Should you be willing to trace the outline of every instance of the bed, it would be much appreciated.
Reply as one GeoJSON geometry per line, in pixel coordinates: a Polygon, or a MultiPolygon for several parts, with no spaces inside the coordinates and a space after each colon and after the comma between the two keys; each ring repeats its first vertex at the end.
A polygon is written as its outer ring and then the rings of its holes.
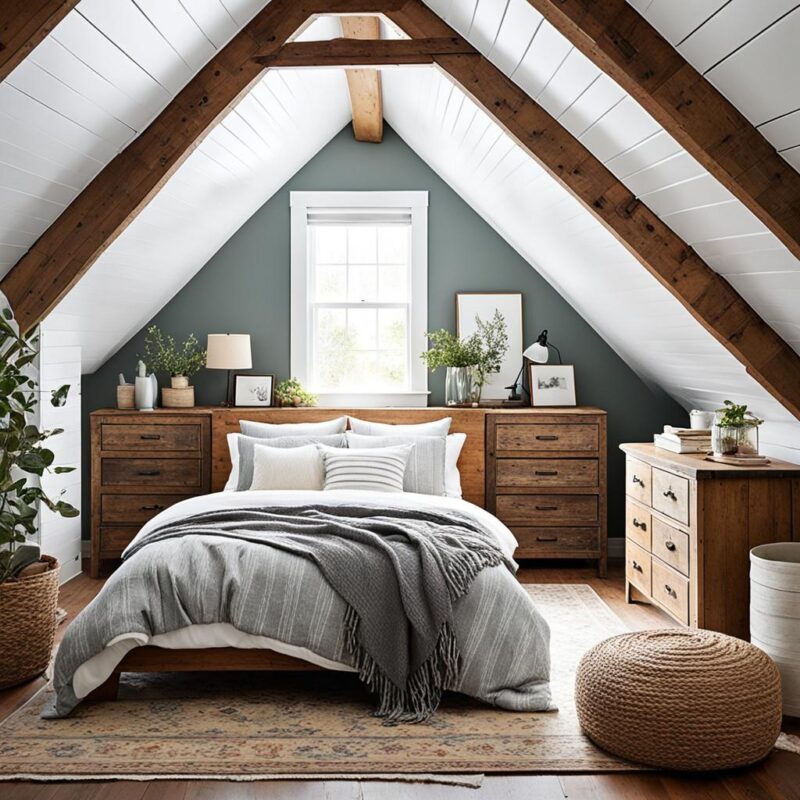
{"type": "MultiPolygon", "coordinates": [[[[310,520],[325,520],[317,538],[330,548],[329,526],[363,530],[372,538],[378,524],[415,531],[424,551],[437,536],[459,550],[494,554],[474,569],[460,596],[453,595],[447,646],[457,650],[458,671],[436,673],[442,689],[460,691],[491,704],[511,709],[537,711],[551,708],[549,684],[549,629],[514,575],[515,537],[496,517],[464,499],[411,492],[289,490],[222,491],[189,499],[168,508],[146,524],[129,546],[127,559],[67,630],[55,664],[56,699],[46,716],[66,716],[81,700],[113,700],[121,673],[126,671],[251,670],[273,671],[326,669],[356,672],[387,706],[385,690],[393,685],[375,665],[383,664],[389,673],[395,668],[377,659],[366,669],[363,651],[353,644],[354,631],[370,629],[364,608],[355,623],[347,622],[357,604],[332,578],[325,564],[296,553],[297,525],[306,534],[310,520]],[[468,537],[476,537],[469,547],[462,546],[468,537]]],[[[417,708],[415,720],[425,718],[439,702],[429,698],[424,712],[417,708]]],[[[413,718],[395,711],[378,714],[402,721],[413,718]]]]}

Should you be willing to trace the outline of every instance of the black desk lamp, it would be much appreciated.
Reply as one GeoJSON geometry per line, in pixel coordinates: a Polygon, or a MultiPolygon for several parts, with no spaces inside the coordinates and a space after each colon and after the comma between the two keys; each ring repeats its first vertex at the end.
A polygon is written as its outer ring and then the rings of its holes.
{"type": "Polygon", "coordinates": [[[528,360],[537,363],[547,363],[549,359],[549,348],[553,348],[558,356],[558,364],[563,363],[559,349],[548,341],[548,332],[546,328],[539,335],[535,343],[529,346],[523,353],[523,361],[522,366],[513,384],[504,388],[510,389],[507,401],[511,403],[520,402],[524,399],[517,390],[521,383],[523,393],[531,396],[526,384],[525,374],[528,360]]]}

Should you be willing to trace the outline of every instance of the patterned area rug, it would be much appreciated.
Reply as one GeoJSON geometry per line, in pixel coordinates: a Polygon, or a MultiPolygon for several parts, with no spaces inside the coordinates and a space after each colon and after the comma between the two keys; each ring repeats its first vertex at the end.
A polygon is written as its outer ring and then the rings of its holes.
{"type": "Polygon", "coordinates": [[[433,718],[424,724],[387,727],[371,716],[372,700],[354,675],[339,673],[235,673],[151,675],[123,675],[119,701],[80,705],[69,719],[42,722],[38,715],[50,692],[47,688],[0,725],[0,775],[33,779],[193,777],[253,779],[278,776],[363,775],[381,773],[603,772],[638,769],[594,747],[580,732],[573,699],[574,674],[580,657],[592,645],[626,628],[588,585],[554,584],[526,586],[551,627],[552,681],[558,712],[518,713],[492,708],[458,695],[449,694],[433,718]]]}

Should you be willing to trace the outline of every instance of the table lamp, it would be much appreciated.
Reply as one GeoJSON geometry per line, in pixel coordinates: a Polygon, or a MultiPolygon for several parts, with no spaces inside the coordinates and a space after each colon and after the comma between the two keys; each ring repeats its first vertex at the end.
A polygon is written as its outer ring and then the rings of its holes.
{"type": "Polygon", "coordinates": [[[553,348],[556,352],[559,360],[559,364],[562,363],[560,352],[557,347],[548,341],[548,332],[546,328],[538,336],[536,342],[531,345],[523,351],[522,366],[513,384],[504,388],[510,389],[507,401],[509,404],[521,402],[523,398],[517,391],[518,385],[522,384],[523,393],[529,394],[529,390],[526,386],[525,375],[527,361],[544,364],[548,362],[549,358],[549,348],[553,348]]]}
{"type": "Polygon", "coordinates": [[[223,404],[229,407],[233,406],[233,390],[231,380],[231,370],[252,369],[251,343],[249,334],[208,334],[206,367],[212,369],[227,369],[227,382],[226,399],[223,404]]]}

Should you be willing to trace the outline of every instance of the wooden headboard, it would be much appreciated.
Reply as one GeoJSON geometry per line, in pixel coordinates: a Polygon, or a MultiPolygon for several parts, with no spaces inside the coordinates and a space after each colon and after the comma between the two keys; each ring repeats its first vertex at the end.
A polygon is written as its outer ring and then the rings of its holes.
{"type": "Polygon", "coordinates": [[[243,419],[262,422],[280,423],[319,422],[347,415],[371,421],[395,424],[414,424],[440,419],[448,416],[452,418],[450,433],[463,432],[467,437],[458,462],[464,499],[483,507],[485,506],[485,416],[488,409],[408,408],[404,409],[274,408],[219,408],[212,411],[212,491],[220,491],[224,486],[231,470],[227,434],[240,432],[239,421],[243,419]]]}

